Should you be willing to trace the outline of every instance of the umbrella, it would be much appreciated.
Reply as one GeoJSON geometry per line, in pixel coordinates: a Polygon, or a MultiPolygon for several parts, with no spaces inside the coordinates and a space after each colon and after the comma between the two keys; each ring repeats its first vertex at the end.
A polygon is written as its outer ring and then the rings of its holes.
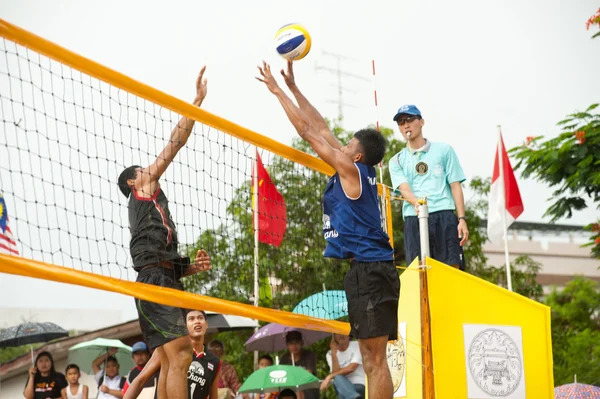
{"type": "Polygon", "coordinates": [[[245,345],[247,351],[256,351],[273,352],[286,349],[285,334],[290,331],[298,331],[302,333],[304,344],[308,346],[309,345],[320,340],[331,336],[331,333],[319,331],[315,331],[295,328],[275,323],[271,323],[262,327],[249,338],[244,345],[245,345]]]}
{"type": "Polygon", "coordinates": [[[578,383],[575,376],[575,383],[567,384],[559,386],[554,388],[555,399],[577,399],[581,398],[590,399],[600,399],[600,387],[584,384],[578,383]]]}
{"type": "Polygon", "coordinates": [[[208,328],[207,333],[216,333],[226,331],[249,329],[253,329],[260,326],[257,321],[249,318],[238,316],[221,314],[207,311],[207,316],[208,328]]]}
{"type": "Polygon", "coordinates": [[[260,369],[252,373],[245,381],[239,389],[239,393],[261,393],[278,392],[286,388],[291,389],[297,392],[307,389],[315,388],[319,388],[320,382],[318,378],[303,368],[286,365],[275,365],[260,369]]]}
{"type": "Polygon", "coordinates": [[[80,343],[68,349],[68,359],[69,363],[75,363],[83,370],[91,370],[92,362],[99,356],[108,352],[109,349],[114,348],[118,349],[117,353],[114,355],[119,363],[121,370],[128,370],[134,367],[134,363],[132,357],[131,347],[124,344],[119,340],[115,339],[110,339],[98,338],[93,340],[80,343]]]}
{"type": "Polygon", "coordinates": [[[293,309],[293,313],[301,314],[324,319],[336,319],[348,315],[348,302],[346,296],[345,291],[341,290],[327,290],[310,296],[304,299],[293,309]]]}
{"type": "MultiPolygon", "coordinates": [[[[46,342],[56,339],[69,336],[69,332],[53,323],[47,322],[41,323],[27,322],[17,326],[8,328],[4,330],[0,333],[0,348],[21,346],[22,345],[46,342]]],[[[30,346],[31,351],[32,363],[34,362],[33,347],[30,346]]]]}

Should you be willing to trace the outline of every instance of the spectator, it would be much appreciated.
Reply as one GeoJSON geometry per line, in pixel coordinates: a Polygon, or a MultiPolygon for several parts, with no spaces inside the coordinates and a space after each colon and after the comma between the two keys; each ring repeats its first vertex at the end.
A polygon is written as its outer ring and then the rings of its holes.
{"type": "MultiPolygon", "coordinates": [[[[213,353],[222,360],[221,369],[218,382],[219,394],[219,398],[232,398],[236,396],[239,389],[242,385],[238,378],[237,373],[232,365],[224,360],[223,359],[225,352],[225,348],[223,342],[219,340],[211,340],[208,346],[213,353]],[[228,395],[223,393],[228,391],[228,395]]],[[[247,399],[248,395],[242,395],[247,399]]]]}
{"type": "MultiPolygon", "coordinates": [[[[141,341],[135,343],[132,347],[132,355],[134,362],[137,365],[130,371],[123,388],[123,394],[124,396],[129,387],[134,380],[140,374],[144,367],[148,362],[150,358],[150,353],[148,348],[145,342],[141,341]]],[[[159,376],[158,372],[150,378],[143,387],[154,391],[159,376]]]]}
{"type": "Polygon", "coordinates": [[[36,399],[61,398],[61,390],[69,385],[68,384],[63,374],[55,371],[54,360],[49,352],[44,351],[37,355],[34,365],[29,370],[28,379],[25,386],[24,395],[25,399],[36,399]]]}
{"type": "Polygon", "coordinates": [[[285,389],[281,391],[279,395],[279,399],[297,399],[297,395],[296,394],[293,390],[289,389],[285,389]]]}
{"type": "MultiPolygon", "coordinates": [[[[297,331],[289,331],[286,335],[286,345],[289,351],[281,357],[280,364],[289,365],[293,364],[296,366],[302,367],[314,375],[317,376],[316,363],[316,357],[315,353],[304,349],[303,347],[304,343],[301,332],[297,331]]],[[[305,399],[317,399],[320,397],[319,388],[311,389],[303,391],[305,399]]]]}
{"type": "Polygon", "coordinates": [[[65,374],[68,383],[67,387],[61,390],[62,399],[88,399],[89,389],[88,385],[83,385],[78,382],[81,376],[79,365],[74,364],[69,364],[66,368],[65,374]]]}
{"type": "Polygon", "coordinates": [[[469,234],[466,221],[464,197],[461,185],[465,177],[457,156],[452,147],[447,144],[439,142],[432,142],[424,138],[422,130],[425,122],[418,108],[413,105],[403,105],[392,119],[398,124],[401,133],[409,145],[389,160],[389,168],[393,188],[399,190],[405,200],[402,212],[404,220],[404,240],[407,265],[411,263],[420,253],[419,222],[417,216],[418,200],[426,197],[429,213],[430,254],[432,258],[444,263],[464,270],[463,253],[463,245],[467,242],[469,234]]]}
{"type": "Polygon", "coordinates": [[[350,337],[346,335],[334,334],[331,340],[330,347],[330,351],[327,352],[326,357],[330,370],[330,374],[324,379],[321,385],[321,390],[326,390],[329,384],[333,381],[335,390],[339,399],[347,399],[364,398],[365,394],[365,372],[362,363],[362,358],[358,342],[355,341],[351,342],[350,337]]]}
{"type": "Polygon", "coordinates": [[[119,375],[119,364],[117,360],[114,356],[117,352],[117,348],[112,348],[105,354],[100,355],[93,361],[92,366],[95,381],[97,382],[99,391],[98,395],[98,399],[121,399],[123,396],[122,390],[126,382],[126,378],[119,375]],[[104,362],[105,366],[105,371],[100,367],[104,362]]]}
{"type": "Polygon", "coordinates": [[[260,357],[258,366],[259,368],[260,369],[271,366],[274,364],[272,357],[269,355],[264,355],[260,357]]]}

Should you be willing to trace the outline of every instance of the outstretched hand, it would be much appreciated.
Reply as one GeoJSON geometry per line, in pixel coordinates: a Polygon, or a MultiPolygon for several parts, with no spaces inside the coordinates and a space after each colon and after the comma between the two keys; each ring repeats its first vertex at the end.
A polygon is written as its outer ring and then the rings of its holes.
{"type": "Polygon", "coordinates": [[[293,61],[289,60],[287,62],[287,72],[285,72],[282,68],[281,71],[280,71],[288,88],[291,88],[295,87],[295,78],[293,68],[293,61]]]}
{"type": "Polygon", "coordinates": [[[207,79],[203,77],[207,66],[203,66],[199,73],[199,74],[196,81],[196,97],[194,101],[194,103],[198,102],[202,103],[202,102],[205,98],[207,94],[207,79]]]}
{"type": "Polygon", "coordinates": [[[280,89],[276,81],[271,72],[270,66],[263,60],[263,66],[258,66],[259,74],[260,72],[261,77],[256,77],[257,80],[264,83],[267,87],[271,93],[276,94],[280,89]]]}

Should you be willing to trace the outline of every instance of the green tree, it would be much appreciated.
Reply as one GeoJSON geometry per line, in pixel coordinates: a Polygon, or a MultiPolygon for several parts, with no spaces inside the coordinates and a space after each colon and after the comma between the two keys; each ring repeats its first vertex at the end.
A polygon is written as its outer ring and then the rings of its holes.
{"type": "Polygon", "coordinates": [[[575,374],[579,382],[600,386],[600,285],[592,280],[581,277],[577,277],[566,285],[562,291],[556,289],[546,298],[546,304],[552,308],[552,333],[554,372],[555,385],[560,385],[572,382],[575,374]]]}

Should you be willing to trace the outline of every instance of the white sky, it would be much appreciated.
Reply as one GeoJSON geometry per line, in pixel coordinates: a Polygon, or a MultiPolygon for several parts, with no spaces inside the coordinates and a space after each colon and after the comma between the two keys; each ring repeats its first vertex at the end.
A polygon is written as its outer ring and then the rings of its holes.
{"type": "MultiPolygon", "coordinates": [[[[425,136],[432,140],[449,142],[457,152],[467,177],[490,175],[497,136],[495,127],[501,123],[506,144],[510,148],[523,142],[527,135],[557,135],[556,123],[569,113],[580,110],[599,100],[600,84],[596,74],[600,63],[600,42],[591,40],[592,31],[585,31],[585,21],[598,9],[597,1],[586,0],[571,2],[554,0],[436,1],[305,1],[296,5],[278,1],[147,1],[5,0],[0,3],[2,18],[143,82],[188,101],[192,99],[195,75],[203,64],[208,64],[209,94],[203,108],[289,145],[295,134],[277,102],[255,79],[257,63],[264,58],[276,68],[284,65],[273,49],[273,35],[281,25],[293,21],[302,23],[310,32],[314,43],[309,56],[296,64],[297,82],[326,117],[335,117],[337,113],[335,76],[316,67],[336,68],[336,60],[322,52],[338,53],[356,61],[342,61],[342,69],[367,80],[344,78],[344,86],[354,91],[344,93],[344,100],[356,108],[345,108],[345,128],[355,129],[374,123],[377,114],[383,126],[391,126],[395,110],[404,103],[416,103],[426,118],[425,136]],[[379,110],[374,110],[370,60],[376,59],[379,110]]],[[[136,317],[132,298],[75,287],[0,274],[0,303],[24,307],[74,307],[122,309],[125,319],[136,317]]],[[[526,211],[519,220],[541,222],[551,190],[534,182],[519,180],[526,211]]],[[[576,214],[568,223],[587,224],[598,215],[595,209],[576,214]]]]}

